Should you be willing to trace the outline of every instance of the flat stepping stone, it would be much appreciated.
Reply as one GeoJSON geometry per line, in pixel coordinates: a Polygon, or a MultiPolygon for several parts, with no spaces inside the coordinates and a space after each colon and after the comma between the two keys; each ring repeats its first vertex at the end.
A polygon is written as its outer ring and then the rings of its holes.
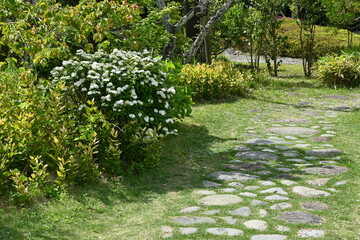
{"type": "Polygon", "coordinates": [[[253,206],[265,205],[269,203],[264,201],[258,200],[253,200],[251,204],[253,206]]]}
{"type": "Polygon", "coordinates": [[[276,185],[274,182],[270,181],[260,181],[259,183],[264,186],[271,186],[276,185]]]}
{"type": "Polygon", "coordinates": [[[289,228],[285,226],[280,225],[276,227],[277,232],[278,231],[285,232],[290,231],[290,228],[289,228]]]}
{"type": "Polygon", "coordinates": [[[323,230],[313,230],[305,229],[301,229],[300,231],[299,229],[298,236],[303,238],[316,237],[323,237],[321,236],[325,235],[325,231],[323,230]]]}
{"type": "Polygon", "coordinates": [[[229,224],[233,225],[237,223],[236,222],[239,220],[232,218],[234,217],[219,217],[224,220],[229,224]]]}
{"type": "Polygon", "coordinates": [[[327,210],[331,208],[326,204],[321,202],[320,202],[304,202],[300,204],[304,209],[313,210],[327,210]]]}
{"type": "Polygon", "coordinates": [[[235,146],[234,149],[238,151],[248,151],[252,149],[246,146],[235,146]]]}
{"type": "Polygon", "coordinates": [[[254,139],[251,139],[245,142],[248,144],[255,145],[264,145],[281,144],[289,144],[289,142],[281,140],[273,139],[263,139],[258,138],[254,139]]]}
{"type": "Polygon", "coordinates": [[[208,181],[204,181],[203,183],[203,187],[208,188],[218,187],[222,185],[221,184],[214,182],[208,181]]]}
{"type": "Polygon", "coordinates": [[[173,228],[172,228],[169,226],[162,226],[162,230],[164,234],[163,235],[164,238],[169,238],[173,236],[173,228]]]}
{"type": "Polygon", "coordinates": [[[241,152],[236,154],[236,157],[244,159],[259,160],[278,160],[279,158],[279,156],[273,153],[268,152],[256,151],[250,151],[246,152],[241,152]]]}
{"type": "Polygon", "coordinates": [[[265,190],[259,192],[261,193],[275,193],[284,195],[288,195],[288,193],[281,188],[279,187],[275,187],[273,188],[272,188],[265,190]]]}
{"type": "Polygon", "coordinates": [[[346,106],[343,105],[339,106],[329,106],[328,108],[332,110],[339,111],[347,111],[354,110],[355,108],[351,106],[346,106]]]}
{"type": "Polygon", "coordinates": [[[255,235],[251,237],[251,240],[283,240],[287,239],[287,237],[283,235],[273,234],[268,234],[266,235],[255,235]]]}
{"type": "Polygon", "coordinates": [[[322,142],[320,141],[327,142],[331,141],[331,137],[322,136],[316,137],[312,138],[312,140],[316,142],[322,142]]]}
{"type": "Polygon", "coordinates": [[[290,180],[281,180],[280,182],[284,185],[289,186],[297,184],[297,182],[290,180]]]}
{"type": "Polygon", "coordinates": [[[341,180],[343,181],[339,181],[334,184],[334,186],[340,186],[345,184],[348,182],[345,180],[341,180]]]}
{"type": "Polygon", "coordinates": [[[285,151],[287,152],[283,152],[283,155],[287,157],[295,157],[299,156],[299,153],[296,151],[285,151]]]}
{"type": "Polygon", "coordinates": [[[314,214],[305,212],[297,211],[292,211],[290,212],[286,212],[282,213],[279,217],[279,219],[286,221],[290,223],[300,223],[315,224],[319,224],[324,220],[318,216],[314,214]]]}
{"type": "Polygon", "coordinates": [[[307,156],[308,155],[317,156],[325,156],[339,154],[343,153],[344,152],[338,149],[333,148],[329,148],[327,149],[318,149],[310,150],[306,151],[307,156]]]}
{"type": "Polygon", "coordinates": [[[259,186],[248,186],[244,188],[247,190],[256,190],[260,188],[259,186]]]}
{"type": "Polygon", "coordinates": [[[295,179],[297,178],[290,174],[280,174],[276,176],[273,178],[278,179],[295,179]]]}
{"type": "Polygon", "coordinates": [[[337,166],[333,165],[327,165],[329,166],[312,167],[302,170],[308,173],[312,173],[321,175],[330,176],[339,175],[348,171],[348,168],[344,167],[337,166]]]}
{"type": "Polygon", "coordinates": [[[283,209],[292,208],[293,206],[294,205],[284,202],[283,203],[279,203],[271,206],[270,209],[279,210],[283,209]]]}
{"type": "Polygon", "coordinates": [[[319,133],[319,131],[314,129],[301,127],[278,127],[276,128],[270,128],[265,130],[265,131],[270,132],[287,135],[314,135],[319,133]]]}
{"type": "Polygon", "coordinates": [[[243,231],[237,229],[229,228],[208,228],[210,229],[206,229],[206,232],[211,234],[218,235],[234,236],[243,235],[243,231]]]}
{"type": "Polygon", "coordinates": [[[215,191],[207,190],[199,190],[195,191],[196,194],[207,195],[212,195],[217,193],[215,191]]]}
{"type": "Polygon", "coordinates": [[[239,193],[239,195],[249,197],[257,197],[257,194],[249,192],[241,192],[243,193],[239,193]]]}
{"type": "Polygon", "coordinates": [[[288,200],[290,199],[288,197],[280,196],[282,195],[278,195],[274,194],[276,195],[271,195],[266,197],[265,200],[277,201],[288,200]]]}
{"type": "Polygon", "coordinates": [[[219,171],[221,172],[215,172],[209,175],[209,177],[219,180],[226,181],[248,181],[253,180],[259,178],[258,176],[247,174],[239,172],[223,172],[219,171]]]}
{"type": "Polygon", "coordinates": [[[225,164],[221,167],[233,170],[251,170],[264,169],[265,167],[258,163],[246,163],[242,164],[225,164]]]}
{"type": "Polygon", "coordinates": [[[230,193],[238,191],[237,189],[231,188],[225,188],[221,190],[226,193],[230,193]]]}
{"type": "Polygon", "coordinates": [[[203,213],[206,215],[213,215],[221,212],[220,211],[220,210],[211,210],[203,213]]]}
{"type": "Polygon", "coordinates": [[[292,172],[293,170],[289,168],[274,168],[277,170],[283,172],[292,172]]]}
{"type": "Polygon", "coordinates": [[[194,207],[188,207],[181,210],[179,211],[182,213],[187,213],[192,212],[199,211],[201,208],[197,206],[192,206],[194,207]]]}
{"type": "Polygon", "coordinates": [[[273,146],[277,149],[282,150],[289,150],[294,149],[292,147],[286,146],[273,146]]]}
{"type": "Polygon", "coordinates": [[[198,230],[198,228],[180,228],[180,233],[184,235],[187,235],[196,233],[198,230]]]}
{"type": "Polygon", "coordinates": [[[217,206],[230,205],[239,203],[243,201],[243,199],[235,195],[230,195],[224,194],[222,195],[212,195],[202,198],[200,201],[201,204],[209,206],[217,206]]]}
{"type": "Polygon", "coordinates": [[[290,117],[290,118],[279,119],[273,120],[280,123],[308,123],[311,121],[307,119],[298,118],[294,118],[290,117]]]}
{"type": "Polygon", "coordinates": [[[249,229],[253,229],[263,231],[261,230],[265,230],[269,227],[268,226],[267,222],[260,220],[251,220],[244,222],[244,226],[249,229]]]}
{"type": "Polygon", "coordinates": [[[319,179],[308,180],[307,183],[313,186],[323,186],[331,179],[327,178],[317,178],[319,179]]]}
{"type": "Polygon", "coordinates": [[[268,175],[272,173],[271,171],[263,170],[265,171],[260,171],[256,172],[256,174],[263,175],[268,175]]]}
{"type": "Polygon", "coordinates": [[[251,209],[248,207],[242,207],[231,211],[229,211],[229,215],[230,214],[238,216],[245,216],[243,217],[250,216],[251,214],[251,209]]]}
{"type": "Polygon", "coordinates": [[[331,194],[325,191],[315,189],[306,187],[298,186],[294,187],[293,187],[292,191],[297,194],[304,197],[312,197],[327,196],[331,195],[331,194]]]}
{"type": "Polygon", "coordinates": [[[324,95],[321,97],[329,99],[337,99],[344,100],[348,100],[352,99],[351,97],[342,95],[324,95]]]}
{"type": "Polygon", "coordinates": [[[244,185],[238,182],[232,182],[227,184],[230,186],[235,187],[243,187],[244,185]]]}
{"type": "Polygon", "coordinates": [[[212,218],[208,217],[194,217],[182,216],[180,217],[176,217],[172,220],[175,222],[182,225],[193,225],[197,224],[212,223],[216,223],[216,220],[212,218]]]}
{"type": "Polygon", "coordinates": [[[268,214],[268,212],[266,210],[262,209],[260,209],[259,212],[260,217],[263,218],[267,216],[268,214]]]}

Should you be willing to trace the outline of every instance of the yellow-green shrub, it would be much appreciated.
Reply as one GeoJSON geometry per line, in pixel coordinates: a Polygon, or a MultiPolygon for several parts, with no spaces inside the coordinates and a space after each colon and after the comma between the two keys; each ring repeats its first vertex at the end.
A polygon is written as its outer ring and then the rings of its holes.
{"type": "Polygon", "coordinates": [[[318,78],[326,85],[332,87],[360,87],[360,52],[357,53],[345,53],[339,56],[327,56],[320,59],[317,64],[318,68],[318,78]]]}
{"type": "Polygon", "coordinates": [[[181,73],[181,81],[185,84],[189,85],[193,91],[193,99],[200,99],[204,100],[225,98],[231,96],[240,96],[245,95],[249,87],[252,80],[252,75],[243,73],[231,63],[218,61],[211,64],[212,65],[205,64],[201,64],[191,65],[189,64],[184,66],[181,73]]]}

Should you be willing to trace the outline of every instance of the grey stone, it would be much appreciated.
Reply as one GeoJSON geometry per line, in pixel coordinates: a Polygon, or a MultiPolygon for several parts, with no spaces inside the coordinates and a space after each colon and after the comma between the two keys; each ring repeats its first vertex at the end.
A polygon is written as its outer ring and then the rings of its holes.
{"type": "Polygon", "coordinates": [[[223,192],[228,193],[236,192],[237,190],[238,189],[230,188],[226,188],[222,189],[223,192]]]}
{"type": "Polygon", "coordinates": [[[254,163],[250,162],[249,163],[239,164],[225,164],[221,167],[233,170],[249,170],[264,169],[265,167],[258,163],[254,163]]]}
{"type": "Polygon", "coordinates": [[[318,112],[314,111],[303,111],[304,116],[305,115],[317,116],[320,114],[318,112]]]}
{"type": "Polygon", "coordinates": [[[212,218],[208,217],[191,217],[184,216],[180,217],[176,217],[172,220],[175,222],[182,225],[191,225],[207,223],[216,223],[216,220],[212,218]]]}
{"type": "Polygon", "coordinates": [[[286,212],[282,213],[279,217],[279,219],[286,221],[290,223],[300,223],[315,224],[319,224],[324,220],[318,216],[314,214],[305,212],[297,211],[292,211],[290,212],[286,212]]]}
{"type": "Polygon", "coordinates": [[[224,220],[229,224],[233,225],[237,223],[236,222],[239,220],[232,218],[234,217],[219,217],[224,220]]]}
{"type": "Polygon", "coordinates": [[[215,206],[230,205],[242,202],[243,201],[242,198],[238,197],[239,196],[231,195],[224,194],[222,195],[212,195],[202,198],[200,201],[201,204],[209,206],[215,206]]]}
{"type": "Polygon", "coordinates": [[[260,209],[259,212],[260,217],[264,218],[265,217],[269,214],[268,213],[266,210],[262,209],[260,209]]]}
{"type": "Polygon", "coordinates": [[[211,211],[204,212],[204,214],[209,215],[213,215],[221,212],[219,211],[221,210],[209,210],[211,211]]]}
{"type": "Polygon", "coordinates": [[[279,225],[279,226],[276,227],[277,232],[278,231],[285,232],[290,231],[290,227],[289,229],[288,227],[279,225]]]}
{"type": "Polygon", "coordinates": [[[288,168],[275,168],[276,170],[284,172],[292,172],[292,169],[288,168]]]}
{"type": "Polygon", "coordinates": [[[258,200],[253,200],[251,204],[251,205],[256,206],[261,205],[265,205],[269,203],[264,201],[258,200]]]}
{"type": "Polygon", "coordinates": [[[243,193],[239,193],[239,195],[249,197],[257,197],[257,194],[249,192],[241,192],[243,193]]]}
{"type": "Polygon", "coordinates": [[[312,210],[327,210],[331,208],[326,204],[321,202],[304,202],[302,204],[301,202],[301,206],[305,209],[312,210]]]}
{"type": "Polygon", "coordinates": [[[272,173],[273,172],[266,170],[262,170],[264,171],[260,171],[256,172],[256,174],[263,175],[268,175],[272,173]]]}
{"type": "Polygon", "coordinates": [[[337,111],[349,111],[355,109],[355,108],[351,106],[347,106],[341,105],[339,106],[329,106],[329,109],[337,111]]]}
{"type": "Polygon", "coordinates": [[[198,228],[180,228],[180,233],[184,235],[187,235],[196,233],[198,230],[198,228]]]}
{"type": "Polygon", "coordinates": [[[260,181],[259,183],[264,186],[271,186],[276,185],[274,182],[270,181],[260,181]]]}
{"type": "Polygon", "coordinates": [[[237,163],[235,164],[243,163],[243,161],[241,160],[231,160],[230,163],[237,163]]]}
{"type": "Polygon", "coordinates": [[[331,141],[331,138],[329,137],[323,136],[319,136],[321,137],[315,137],[311,139],[316,142],[322,141],[327,142],[331,141]]]}
{"type": "Polygon", "coordinates": [[[203,187],[208,188],[217,187],[221,186],[221,184],[209,181],[204,181],[203,183],[203,187]]]}
{"type": "Polygon", "coordinates": [[[338,186],[346,184],[348,182],[345,180],[341,180],[343,181],[339,181],[334,184],[336,186],[338,186]]]}
{"type": "Polygon", "coordinates": [[[216,172],[211,174],[208,176],[218,180],[229,181],[248,181],[253,180],[259,178],[258,176],[247,174],[239,172],[216,172]]]}
{"type": "Polygon", "coordinates": [[[341,95],[324,95],[321,97],[325,98],[332,99],[349,100],[351,99],[351,97],[342,95],[341,95]]]}
{"type": "Polygon", "coordinates": [[[280,182],[284,185],[289,186],[297,184],[297,182],[289,180],[281,180],[280,182]]]}
{"type": "Polygon", "coordinates": [[[194,207],[189,207],[185,208],[180,211],[181,213],[185,213],[194,212],[200,210],[201,208],[197,206],[192,206],[194,207]]]}
{"type": "Polygon", "coordinates": [[[329,180],[329,178],[320,178],[318,179],[308,180],[307,183],[313,186],[322,186],[326,184],[329,180]]]}
{"type": "Polygon", "coordinates": [[[265,230],[269,227],[268,226],[267,222],[260,220],[251,220],[244,222],[245,227],[249,229],[261,230],[265,230]]]}
{"type": "Polygon", "coordinates": [[[314,129],[301,127],[279,127],[275,128],[270,128],[265,130],[265,131],[270,132],[287,135],[304,135],[302,134],[310,135],[314,135],[319,133],[319,131],[314,129]]]}
{"type": "Polygon", "coordinates": [[[332,192],[336,192],[338,191],[334,188],[327,188],[327,190],[332,192]]]}
{"type": "Polygon", "coordinates": [[[241,216],[250,216],[251,212],[250,208],[248,207],[243,207],[239,208],[228,212],[232,215],[241,216]]]}
{"type": "Polygon", "coordinates": [[[304,157],[304,159],[309,160],[316,160],[320,158],[316,157],[312,157],[306,156],[308,157],[304,157]]]}
{"type": "Polygon", "coordinates": [[[296,151],[285,151],[287,152],[283,152],[283,155],[287,157],[295,157],[299,156],[299,153],[296,151]]]}
{"type": "Polygon", "coordinates": [[[270,161],[260,160],[255,161],[258,163],[266,164],[267,165],[271,165],[271,162],[270,161]]]}
{"type": "Polygon", "coordinates": [[[246,146],[236,146],[234,149],[238,151],[248,151],[252,149],[246,146]]]}
{"type": "Polygon", "coordinates": [[[162,230],[164,234],[163,237],[165,238],[169,238],[173,236],[173,228],[172,228],[169,226],[162,226],[162,230]]]}
{"type": "Polygon", "coordinates": [[[292,175],[288,174],[283,173],[285,174],[280,174],[276,176],[275,175],[275,179],[294,179],[296,178],[292,175]]]}
{"type": "Polygon", "coordinates": [[[273,146],[276,148],[280,150],[291,150],[292,148],[293,147],[285,146],[273,146]]]}
{"type": "Polygon", "coordinates": [[[296,159],[290,158],[292,159],[286,159],[286,161],[288,161],[300,163],[309,163],[309,162],[303,159],[296,159]]]}
{"type": "Polygon", "coordinates": [[[195,191],[195,193],[203,195],[211,195],[216,194],[216,192],[208,190],[199,190],[195,191]]]}
{"type": "Polygon", "coordinates": [[[334,161],[328,160],[330,161],[319,161],[320,164],[335,164],[338,162],[334,161]]]}
{"type": "Polygon", "coordinates": [[[297,194],[304,197],[314,197],[323,196],[327,196],[331,195],[331,194],[325,191],[309,188],[308,187],[296,186],[297,187],[293,187],[292,191],[297,194]]]}
{"type": "Polygon", "coordinates": [[[301,229],[300,231],[299,229],[298,236],[303,238],[316,237],[320,237],[324,235],[325,235],[325,231],[321,230],[313,230],[305,229],[301,229]]]}
{"type": "Polygon", "coordinates": [[[296,148],[306,148],[312,145],[308,144],[297,144],[293,146],[296,148]]]}
{"type": "Polygon", "coordinates": [[[205,232],[210,233],[216,235],[221,235],[234,236],[243,235],[243,231],[237,229],[227,228],[210,228],[205,230],[207,231],[205,232]]]}
{"type": "Polygon", "coordinates": [[[255,235],[251,237],[251,240],[283,240],[287,239],[287,237],[283,235],[273,234],[268,234],[266,235],[255,235]]]}
{"type": "Polygon", "coordinates": [[[260,193],[275,193],[283,195],[288,195],[288,193],[281,188],[279,187],[273,187],[275,188],[271,188],[266,190],[260,191],[260,193]]]}
{"type": "Polygon", "coordinates": [[[304,167],[313,166],[313,164],[293,164],[294,166],[299,167],[304,167]]]}
{"type": "Polygon", "coordinates": [[[297,140],[298,138],[294,136],[285,136],[285,139],[293,140],[297,140]]]}
{"type": "Polygon", "coordinates": [[[251,139],[246,142],[247,144],[256,145],[264,145],[281,144],[288,144],[290,143],[285,141],[273,139],[266,139],[254,138],[256,139],[251,139]]]}
{"type": "Polygon", "coordinates": [[[232,182],[228,184],[229,186],[236,187],[243,187],[244,185],[238,182],[232,182]]]}
{"type": "Polygon", "coordinates": [[[344,152],[338,149],[332,148],[328,148],[330,149],[318,149],[310,150],[306,151],[306,154],[316,156],[325,156],[337,154],[343,153],[344,152]]]}
{"type": "Polygon", "coordinates": [[[275,154],[267,152],[257,151],[247,151],[249,152],[244,152],[238,153],[237,152],[236,157],[244,159],[259,160],[276,160],[280,157],[275,154]]]}
{"type": "Polygon", "coordinates": [[[283,209],[285,209],[293,207],[294,206],[288,203],[284,202],[283,203],[279,203],[271,206],[270,209],[278,210],[283,209]]]}
{"type": "Polygon", "coordinates": [[[288,117],[290,118],[279,119],[275,120],[276,122],[285,123],[307,123],[311,122],[307,119],[298,118],[288,117]]]}
{"type": "Polygon", "coordinates": [[[259,186],[248,186],[244,188],[247,190],[256,190],[260,188],[259,186]]]}
{"type": "Polygon", "coordinates": [[[340,175],[341,174],[348,171],[349,170],[345,167],[343,167],[332,165],[327,165],[329,166],[312,167],[302,170],[308,173],[313,173],[328,176],[340,175]]]}
{"type": "Polygon", "coordinates": [[[289,198],[287,197],[282,196],[278,195],[272,195],[268,196],[264,199],[266,200],[270,200],[274,201],[274,200],[278,201],[285,200],[289,200],[289,198]]]}

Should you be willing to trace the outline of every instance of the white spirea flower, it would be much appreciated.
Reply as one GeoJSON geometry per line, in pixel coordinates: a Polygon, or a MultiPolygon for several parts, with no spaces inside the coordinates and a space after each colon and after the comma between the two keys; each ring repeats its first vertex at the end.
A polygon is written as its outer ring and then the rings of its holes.
{"type": "Polygon", "coordinates": [[[129,114],[129,117],[133,119],[136,117],[134,114],[129,114]]]}
{"type": "Polygon", "coordinates": [[[167,113],[163,110],[160,110],[159,113],[159,114],[163,116],[167,113]]]}

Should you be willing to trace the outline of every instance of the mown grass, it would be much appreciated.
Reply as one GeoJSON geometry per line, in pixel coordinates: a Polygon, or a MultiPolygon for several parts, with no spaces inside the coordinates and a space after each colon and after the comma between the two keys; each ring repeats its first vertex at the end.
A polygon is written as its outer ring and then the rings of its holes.
{"type": "MultiPolygon", "coordinates": [[[[180,134],[164,141],[162,151],[162,164],[157,168],[139,176],[104,179],[101,183],[73,188],[56,199],[37,205],[21,209],[3,205],[0,217],[0,239],[29,239],[33,240],[84,239],[132,239],[136,240],[151,239],[162,239],[161,226],[172,225],[171,218],[181,215],[178,210],[196,204],[199,197],[194,194],[193,190],[202,188],[202,180],[207,180],[207,174],[220,169],[220,165],[235,157],[234,146],[241,144],[246,127],[252,127],[255,111],[263,112],[262,121],[276,117],[282,117],[287,111],[278,112],[274,110],[293,106],[303,99],[316,98],[321,95],[334,94],[360,93],[360,90],[339,90],[322,88],[315,79],[306,79],[301,77],[301,66],[283,66],[279,77],[268,86],[256,91],[248,98],[235,98],[225,101],[198,104],[194,106],[192,116],[177,126],[180,134]],[[289,95],[285,92],[292,92],[299,95],[289,95]]],[[[360,178],[358,174],[359,170],[360,141],[358,139],[360,112],[351,112],[334,119],[334,127],[337,131],[337,135],[330,143],[346,152],[342,163],[350,168],[350,172],[343,175],[349,183],[339,188],[339,193],[323,200],[333,207],[331,211],[321,213],[328,221],[320,227],[328,232],[324,239],[359,239],[359,188],[360,178]]],[[[200,233],[193,236],[184,236],[176,235],[173,239],[229,239],[200,233]]],[[[274,220],[270,225],[285,224],[279,220],[274,220]]],[[[240,239],[249,239],[250,235],[246,235],[240,239]]],[[[294,226],[292,232],[299,230],[294,226]]],[[[301,227],[313,227],[306,225],[301,225],[301,227]]]]}

